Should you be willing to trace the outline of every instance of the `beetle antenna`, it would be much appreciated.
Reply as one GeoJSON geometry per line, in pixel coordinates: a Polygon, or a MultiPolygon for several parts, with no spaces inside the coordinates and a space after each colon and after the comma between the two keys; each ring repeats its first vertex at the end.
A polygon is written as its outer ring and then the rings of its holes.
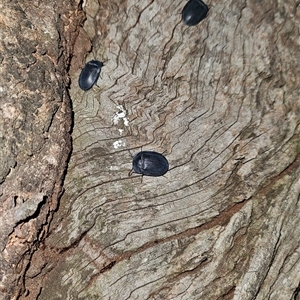
{"type": "Polygon", "coordinates": [[[128,150],[132,158],[134,157],[129,149],[128,150]]]}
{"type": "Polygon", "coordinates": [[[128,176],[131,177],[134,172],[134,169],[133,168],[129,171],[128,176]]]}
{"type": "MultiPolygon", "coordinates": [[[[128,174],[129,177],[131,177],[134,172],[135,174],[134,169],[131,169],[128,174]]],[[[141,174],[141,183],[143,183],[143,178],[144,174],[141,174]]]]}
{"type": "Polygon", "coordinates": [[[168,154],[167,150],[165,150],[161,153],[164,155],[168,154]]]}

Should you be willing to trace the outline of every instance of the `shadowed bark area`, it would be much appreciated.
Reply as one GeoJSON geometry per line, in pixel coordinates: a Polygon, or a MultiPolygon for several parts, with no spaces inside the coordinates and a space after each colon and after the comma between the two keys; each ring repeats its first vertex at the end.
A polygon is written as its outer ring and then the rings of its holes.
{"type": "Polygon", "coordinates": [[[78,24],[83,21],[83,13],[76,11],[76,3],[65,1],[64,7],[49,1],[0,1],[0,62],[0,185],[0,299],[19,299],[20,295],[32,295],[26,288],[26,279],[33,255],[47,234],[53,213],[58,208],[58,200],[62,192],[62,184],[71,148],[71,140],[70,133],[72,121],[71,103],[67,92],[68,78],[67,69],[70,62],[70,55],[76,35],[78,24]]]}
{"type": "MultiPolygon", "coordinates": [[[[300,229],[299,193],[300,189],[299,120],[300,45],[299,41],[300,13],[299,3],[292,1],[235,1],[207,2],[210,8],[207,18],[195,27],[187,27],[181,21],[180,13],[185,3],[181,1],[88,1],[83,3],[86,21],[76,40],[70,69],[71,81],[70,94],[74,111],[73,148],[64,184],[65,191],[52,220],[48,236],[33,254],[24,277],[26,292],[19,299],[170,299],[174,300],[219,299],[299,299],[300,281],[299,241],[300,229]],[[164,153],[170,164],[170,171],[163,177],[127,177],[131,167],[132,155],[144,149],[164,153]],[[97,85],[87,92],[80,91],[77,80],[91,44],[91,51],[85,60],[97,59],[105,63],[97,85]]],[[[57,140],[64,135],[55,129],[57,140]]],[[[40,170],[41,179],[45,180],[45,170],[40,170]]]]}

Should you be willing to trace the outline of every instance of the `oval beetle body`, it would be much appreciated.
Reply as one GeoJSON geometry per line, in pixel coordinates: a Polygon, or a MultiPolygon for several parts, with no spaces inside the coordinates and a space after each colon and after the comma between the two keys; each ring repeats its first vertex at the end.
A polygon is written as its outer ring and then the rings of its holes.
{"type": "Polygon", "coordinates": [[[97,81],[99,77],[101,71],[101,67],[105,65],[101,62],[96,60],[90,60],[85,66],[82,70],[80,74],[78,82],[79,86],[82,90],[86,91],[93,87],[93,86],[97,81]]]}
{"type": "Polygon", "coordinates": [[[205,18],[208,12],[208,7],[203,1],[199,0],[189,0],[182,10],[182,19],[185,24],[189,26],[194,26],[196,25],[205,18]]]}
{"type": "Polygon", "coordinates": [[[135,172],[136,173],[148,176],[155,176],[153,177],[163,176],[169,169],[169,165],[168,161],[162,154],[152,151],[142,151],[138,153],[133,157],[132,168],[132,169],[129,174],[130,175],[135,172]]]}

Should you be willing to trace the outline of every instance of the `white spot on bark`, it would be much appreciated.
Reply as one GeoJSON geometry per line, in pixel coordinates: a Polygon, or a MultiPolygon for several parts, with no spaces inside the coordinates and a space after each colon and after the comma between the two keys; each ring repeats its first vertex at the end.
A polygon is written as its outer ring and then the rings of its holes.
{"type": "Polygon", "coordinates": [[[119,123],[119,120],[122,120],[125,126],[129,126],[129,121],[126,117],[126,112],[125,108],[121,105],[117,105],[118,112],[116,112],[112,118],[113,124],[116,125],[119,123]]]}
{"type": "Polygon", "coordinates": [[[117,149],[121,147],[126,145],[125,141],[119,140],[118,140],[114,142],[113,145],[115,149],[117,149]]]}

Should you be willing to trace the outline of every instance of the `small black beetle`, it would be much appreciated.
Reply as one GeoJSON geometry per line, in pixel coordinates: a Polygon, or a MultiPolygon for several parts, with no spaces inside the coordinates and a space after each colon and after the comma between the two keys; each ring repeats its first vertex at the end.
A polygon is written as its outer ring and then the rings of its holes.
{"type": "Polygon", "coordinates": [[[96,60],[90,60],[85,66],[82,70],[80,74],[78,82],[79,86],[82,90],[86,91],[93,87],[93,86],[97,81],[99,77],[101,70],[101,68],[105,65],[101,62],[96,60]]]}
{"type": "Polygon", "coordinates": [[[142,151],[138,153],[133,157],[132,167],[133,166],[131,171],[129,173],[129,177],[133,172],[140,174],[148,176],[153,176],[155,177],[164,175],[169,169],[169,165],[168,161],[162,154],[152,151],[142,151]]]}
{"type": "Polygon", "coordinates": [[[205,18],[208,12],[208,7],[203,1],[199,0],[189,0],[187,4],[184,7],[182,11],[182,19],[185,24],[189,26],[193,26],[196,25],[205,18]]]}

